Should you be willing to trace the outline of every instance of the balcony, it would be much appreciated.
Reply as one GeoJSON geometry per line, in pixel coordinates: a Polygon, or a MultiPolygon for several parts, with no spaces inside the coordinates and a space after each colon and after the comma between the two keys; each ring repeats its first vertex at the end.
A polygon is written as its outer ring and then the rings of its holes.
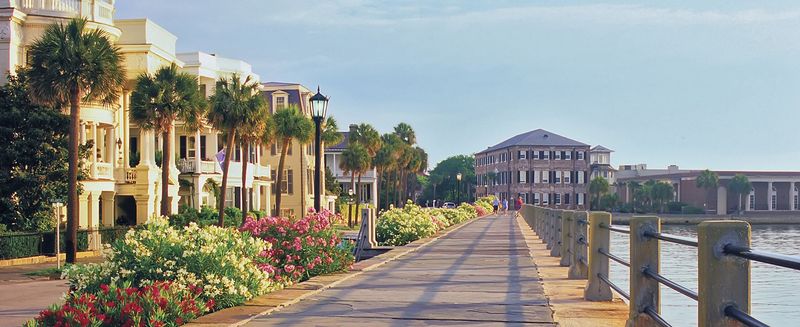
{"type": "Polygon", "coordinates": [[[94,162],[92,169],[92,179],[102,179],[113,180],[113,163],[98,162],[94,162]]]}
{"type": "Polygon", "coordinates": [[[222,173],[222,171],[218,164],[214,161],[200,161],[200,168],[199,172],[196,166],[196,161],[192,159],[182,159],[177,162],[177,165],[180,173],[200,173],[207,174],[222,173]]]}
{"type": "Polygon", "coordinates": [[[47,16],[56,16],[68,18],[79,16],[84,17],[90,20],[110,25],[113,25],[114,0],[101,0],[93,1],[71,0],[10,0],[6,2],[10,6],[16,7],[21,9],[28,14],[37,14],[47,16]]]}

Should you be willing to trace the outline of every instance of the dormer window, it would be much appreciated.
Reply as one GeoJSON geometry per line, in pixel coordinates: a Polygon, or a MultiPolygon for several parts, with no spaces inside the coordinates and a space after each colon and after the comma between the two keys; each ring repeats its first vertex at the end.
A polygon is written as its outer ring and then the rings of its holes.
{"type": "Polygon", "coordinates": [[[276,110],[278,110],[282,109],[286,107],[286,97],[282,97],[282,96],[276,98],[276,110]]]}

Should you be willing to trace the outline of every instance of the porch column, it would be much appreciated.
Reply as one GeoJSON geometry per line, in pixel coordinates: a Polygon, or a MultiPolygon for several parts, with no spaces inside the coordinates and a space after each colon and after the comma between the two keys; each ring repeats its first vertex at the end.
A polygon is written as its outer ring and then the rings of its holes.
{"type": "MultiPolygon", "coordinates": [[[[121,137],[123,146],[122,147],[122,167],[126,168],[130,168],[129,160],[130,150],[130,132],[128,103],[130,91],[124,90],[122,99],[123,103],[122,109],[123,111],[121,126],[121,137]]],[[[141,153],[140,156],[141,159],[141,153]]]]}
{"type": "Polygon", "coordinates": [[[201,162],[202,158],[201,157],[200,147],[201,137],[200,132],[201,131],[197,130],[194,137],[195,139],[194,146],[195,144],[195,173],[199,174],[202,173],[201,166],[201,162]]]}
{"type": "Polygon", "coordinates": [[[139,142],[140,144],[140,161],[139,166],[148,166],[153,167],[155,166],[154,155],[154,139],[152,130],[145,130],[140,128],[139,142]]]}
{"type": "Polygon", "coordinates": [[[772,211],[775,209],[772,204],[773,190],[773,182],[769,181],[771,182],[768,182],[767,191],[767,201],[768,211],[772,211]]]}
{"type": "Polygon", "coordinates": [[[136,208],[137,206],[136,215],[136,224],[139,225],[146,223],[151,215],[153,215],[156,211],[156,198],[148,195],[135,195],[134,198],[136,202],[136,208]]]}
{"type": "Polygon", "coordinates": [[[374,181],[372,183],[372,203],[375,209],[377,210],[378,206],[377,200],[378,198],[378,190],[377,176],[377,172],[374,173],[376,173],[376,177],[374,181]]]}
{"type": "Polygon", "coordinates": [[[256,184],[254,181],[252,188],[252,201],[250,201],[250,205],[254,211],[260,211],[261,209],[260,203],[261,197],[261,184],[256,184]]]}
{"type": "MultiPolygon", "coordinates": [[[[169,155],[168,160],[168,168],[173,171],[170,172],[172,178],[174,172],[177,171],[176,160],[176,144],[175,140],[177,136],[175,127],[174,123],[170,126],[171,136],[167,142],[169,142],[170,149],[170,153],[165,155],[169,155]]],[[[175,180],[177,180],[177,174],[174,174],[175,180]]]]}
{"type": "Polygon", "coordinates": [[[114,226],[115,220],[115,192],[111,191],[105,191],[101,193],[102,209],[102,219],[101,224],[105,227],[110,227],[114,226]]]}
{"type": "Polygon", "coordinates": [[[717,208],[716,206],[717,215],[723,215],[727,214],[727,190],[724,186],[719,186],[717,190],[717,208]]]}
{"type": "Polygon", "coordinates": [[[748,193],[746,198],[745,200],[745,204],[744,211],[750,211],[751,205],[751,195],[755,194],[754,193],[754,191],[752,191],[748,193]]]}
{"type": "Polygon", "coordinates": [[[79,208],[80,212],[78,224],[78,229],[83,229],[88,228],[91,214],[89,211],[89,198],[90,192],[83,191],[79,196],[79,208]]]}
{"type": "Polygon", "coordinates": [[[86,123],[85,121],[81,121],[80,124],[80,143],[81,145],[85,145],[87,140],[86,129],[86,123]]]}
{"type": "Polygon", "coordinates": [[[92,147],[90,154],[91,158],[89,159],[92,164],[91,169],[91,174],[92,178],[97,178],[97,169],[96,167],[98,151],[98,144],[97,123],[92,121],[91,128],[91,133],[93,142],[92,147]]]}
{"type": "Polygon", "coordinates": [[[199,174],[192,178],[194,179],[193,180],[194,185],[193,190],[194,194],[193,195],[193,207],[198,210],[200,210],[202,204],[203,180],[200,176],[199,174]]]}
{"type": "Polygon", "coordinates": [[[105,156],[105,161],[112,164],[112,168],[116,166],[116,155],[117,151],[115,141],[116,141],[115,137],[115,133],[114,125],[110,127],[106,128],[106,139],[105,143],[106,149],[105,156]]]}

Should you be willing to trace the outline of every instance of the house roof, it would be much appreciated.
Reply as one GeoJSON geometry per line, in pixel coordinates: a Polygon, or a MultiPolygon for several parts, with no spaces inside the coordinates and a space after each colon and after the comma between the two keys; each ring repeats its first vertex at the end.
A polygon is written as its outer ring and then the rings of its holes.
{"type": "Polygon", "coordinates": [[[541,129],[537,129],[532,131],[517,135],[478,153],[486,152],[514,146],[587,146],[589,145],[548,131],[541,129]]]}
{"type": "Polygon", "coordinates": [[[339,132],[343,135],[342,141],[337,144],[329,146],[328,146],[324,149],[327,151],[336,152],[340,152],[347,148],[347,146],[349,143],[349,136],[350,132],[339,132]]]}
{"type": "Polygon", "coordinates": [[[614,152],[614,151],[605,147],[601,145],[598,145],[594,147],[589,151],[596,152],[609,152],[607,153],[614,152]]]}

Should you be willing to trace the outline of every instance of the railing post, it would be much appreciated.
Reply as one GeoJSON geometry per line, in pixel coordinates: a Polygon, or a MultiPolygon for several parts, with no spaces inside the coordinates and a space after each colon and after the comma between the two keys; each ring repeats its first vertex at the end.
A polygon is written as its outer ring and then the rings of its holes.
{"type": "Polygon", "coordinates": [[[751,309],[750,298],[751,285],[750,276],[750,260],[730,255],[726,255],[723,250],[727,244],[749,247],[751,232],[750,226],[746,221],[708,221],[700,223],[698,227],[698,327],[735,326],[745,326],[736,320],[726,317],[725,308],[732,305],[749,314],[751,309]]]}
{"type": "Polygon", "coordinates": [[[550,255],[554,257],[558,257],[561,256],[561,242],[562,244],[561,238],[562,234],[561,233],[562,229],[561,226],[561,210],[557,209],[553,211],[552,218],[553,225],[552,230],[553,234],[552,239],[552,246],[551,250],[550,255]]]}
{"type": "Polygon", "coordinates": [[[568,272],[568,279],[586,279],[588,275],[588,266],[585,264],[589,261],[586,257],[586,246],[581,242],[588,242],[587,240],[586,225],[578,222],[587,219],[586,211],[579,211],[573,213],[571,230],[573,239],[571,253],[572,258],[570,268],[568,272]]]}
{"type": "Polygon", "coordinates": [[[658,280],[647,277],[643,272],[645,268],[659,274],[660,264],[660,244],[659,240],[644,236],[645,232],[660,232],[660,218],[651,216],[644,217],[633,217],[630,221],[630,295],[629,316],[626,326],[631,327],[641,327],[660,326],[643,311],[649,307],[660,314],[660,289],[658,280]]]}
{"type": "Polygon", "coordinates": [[[552,225],[553,227],[552,218],[553,218],[551,209],[545,208],[545,225],[546,223],[544,230],[545,234],[545,238],[544,238],[546,245],[546,249],[551,250],[552,248],[552,225]]]}
{"type": "Polygon", "coordinates": [[[590,212],[588,216],[589,220],[589,247],[588,251],[589,273],[587,284],[584,294],[584,298],[589,301],[610,301],[613,297],[611,291],[610,286],[601,280],[598,275],[608,276],[609,272],[609,258],[599,253],[599,249],[610,249],[610,230],[606,228],[601,228],[600,225],[610,226],[611,222],[611,217],[610,213],[604,212],[590,212]]]}
{"type": "Polygon", "coordinates": [[[560,262],[560,266],[565,267],[570,266],[571,260],[572,245],[574,242],[573,238],[573,234],[571,230],[571,224],[573,217],[573,211],[569,210],[560,210],[560,218],[561,222],[560,226],[561,230],[560,237],[560,253],[561,257],[560,262]]]}

